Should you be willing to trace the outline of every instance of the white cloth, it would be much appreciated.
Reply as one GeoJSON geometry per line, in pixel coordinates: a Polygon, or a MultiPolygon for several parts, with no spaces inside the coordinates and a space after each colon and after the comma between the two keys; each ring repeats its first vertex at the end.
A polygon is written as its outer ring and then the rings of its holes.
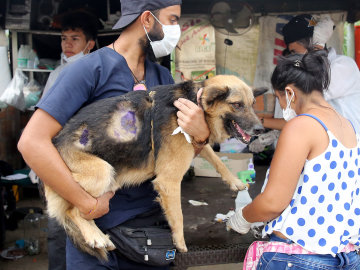
{"type": "Polygon", "coordinates": [[[360,74],[359,69],[353,59],[347,56],[341,55],[337,55],[334,49],[330,47],[328,58],[330,62],[331,76],[330,84],[328,90],[324,92],[325,99],[343,116],[351,121],[358,133],[360,133],[360,74]]]}
{"type": "Polygon", "coordinates": [[[184,134],[185,138],[189,144],[190,142],[191,144],[191,139],[190,135],[183,130],[182,127],[178,126],[173,132],[171,135],[175,135],[181,132],[182,133],[184,134]]]}
{"type": "Polygon", "coordinates": [[[349,243],[359,246],[360,240],[359,228],[360,226],[360,195],[359,168],[358,164],[360,156],[360,137],[358,133],[357,138],[357,146],[353,148],[345,148],[335,137],[331,131],[327,131],[329,138],[329,144],[326,150],[322,154],[310,160],[306,161],[290,204],[285,209],[280,216],[268,222],[263,231],[263,236],[270,234],[274,231],[278,231],[282,233],[287,237],[307,250],[313,252],[320,254],[330,254],[334,255],[341,250],[349,243]]]}
{"type": "Polygon", "coordinates": [[[317,23],[314,28],[313,39],[313,43],[316,45],[321,45],[323,48],[332,35],[334,30],[334,23],[330,16],[331,15],[324,15],[324,17],[318,22],[317,23]]]}

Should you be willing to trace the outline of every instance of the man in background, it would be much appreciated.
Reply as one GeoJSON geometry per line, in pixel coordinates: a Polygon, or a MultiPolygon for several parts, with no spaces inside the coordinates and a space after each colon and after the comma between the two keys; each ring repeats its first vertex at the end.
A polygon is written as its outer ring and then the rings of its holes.
{"type": "Polygon", "coordinates": [[[75,61],[81,58],[85,55],[89,53],[93,49],[95,45],[95,41],[97,37],[97,21],[96,17],[89,13],[84,11],[71,11],[73,12],[68,12],[62,16],[61,21],[61,48],[62,50],[60,62],[61,63],[55,70],[51,72],[44,89],[43,94],[44,95],[54,83],[60,73],[67,64],[75,61]]]}

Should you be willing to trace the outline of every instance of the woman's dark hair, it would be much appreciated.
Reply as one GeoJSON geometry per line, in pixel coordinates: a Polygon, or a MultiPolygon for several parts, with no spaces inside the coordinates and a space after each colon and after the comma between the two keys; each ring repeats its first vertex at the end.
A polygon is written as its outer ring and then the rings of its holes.
{"type": "Polygon", "coordinates": [[[84,34],[86,38],[86,41],[92,40],[96,40],[97,36],[98,24],[98,20],[94,15],[89,12],[83,11],[70,11],[72,12],[65,13],[62,18],[61,21],[61,30],[63,31],[80,29],[84,34]]]}
{"type": "Polygon", "coordinates": [[[286,85],[293,84],[304,93],[309,94],[314,91],[322,92],[328,88],[330,81],[330,66],[327,57],[327,52],[323,50],[314,50],[304,54],[291,54],[286,57],[282,57],[280,58],[271,78],[271,82],[274,90],[285,91],[286,85]]]}

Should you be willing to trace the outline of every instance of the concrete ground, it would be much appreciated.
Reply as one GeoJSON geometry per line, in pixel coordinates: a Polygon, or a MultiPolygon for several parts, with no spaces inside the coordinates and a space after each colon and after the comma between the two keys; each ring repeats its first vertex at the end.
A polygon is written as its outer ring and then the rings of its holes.
{"type": "MultiPolygon", "coordinates": [[[[38,255],[32,255],[34,256],[27,255],[19,259],[15,260],[11,260],[5,259],[0,257],[0,270],[48,270],[48,262],[46,242],[46,235],[42,235],[40,239],[41,245],[41,253],[38,255]]],[[[5,249],[14,246],[16,241],[24,238],[24,231],[23,226],[21,220],[19,223],[19,228],[13,231],[6,230],[5,249]]],[[[231,270],[237,270],[242,269],[242,262],[237,264],[232,264],[210,265],[203,266],[189,267],[188,270],[224,270],[222,269],[231,270]]],[[[34,197],[36,198],[28,198],[22,199],[17,202],[17,208],[24,207],[38,207],[43,208],[40,198],[34,197]]]]}
{"type": "MultiPolygon", "coordinates": [[[[44,235],[40,238],[41,244],[41,253],[38,255],[30,256],[28,255],[16,260],[9,260],[0,258],[0,270],[48,270],[48,260],[46,246],[46,238],[44,235]]],[[[189,267],[188,270],[224,270],[222,269],[231,270],[237,270],[242,269],[242,262],[237,264],[229,264],[209,265],[203,266],[189,267]]],[[[14,246],[16,240],[23,239],[24,233],[21,222],[20,221],[18,230],[11,231],[7,230],[6,233],[5,248],[8,248],[14,246]]],[[[39,198],[31,198],[29,199],[23,199],[17,202],[17,207],[43,207],[43,206],[39,198]]]]}
{"type": "MultiPolygon", "coordinates": [[[[0,270],[48,270],[48,262],[46,242],[46,233],[43,233],[41,239],[40,238],[41,254],[32,256],[28,255],[16,260],[11,260],[5,259],[0,257],[0,270]]],[[[208,265],[203,266],[189,267],[188,270],[233,270],[237,270],[242,269],[243,265],[241,261],[240,263],[230,264],[208,265]]],[[[11,247],[15,245],[16,240],[23,239],[24,237],[24,230],[20,220],[19,224],[19,228],[13,231],[6,230],[5,248],[11,247]]],[[[44,206],[39,197],[40,196],[34,196],[22,198],[17,202],[16,206],[17,208],[26,207],[37,207],[44,208],[44,206]]],[[[250,189],[250,195],[254,198],[256,193],[258,193],[261,186],[260,180],[254,187],[250,189]]],[[[259,171],[259,179],[263,178],[264,170],[258,171],[257,169],[257,175],[259,171]]],[[[222,201],[218,198],[214,200],[217,201],[222,205],[222,201]]],[[[200,190],[200,193],[204,193],[206,191],[200,190]]],[[[184,213],[186,213],[186,207],[184,207],[184,213]]],[[[209,235],[209,240],[211,240],[211,235],[209,235]]],[[[212,236],[216,238],[217,234],[212,236]]],[[[227,209],[221,209],[225,211],[227,209]]],[[[196,219],[194,222],[197,223],[196,219]]],[[[221,188],[223,185],[221,183],[221,188]]],[[[196,236],[196,233],[193,235],[196,236]]],[[[190,217],[190,221],[192,220],[190,217]]]]}

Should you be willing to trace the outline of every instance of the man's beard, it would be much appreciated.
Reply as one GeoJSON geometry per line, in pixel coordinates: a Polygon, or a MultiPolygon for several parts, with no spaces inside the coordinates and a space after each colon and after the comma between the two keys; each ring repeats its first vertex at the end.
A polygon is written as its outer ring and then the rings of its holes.
{"type": "MultiPolygon", "coordinates": [[[[145,36],[145,40],[141,39],[139,41],[142,48],[145,54],[145,55],[150,61],[155,62],[157,58],[156,58],[150,43],[149,39],[145,36]]],[[[148,33],[149,38],[154,42],[154,41],[158,41],[163,39],[164,35],[162,29],[162,27],[158,27],[161,25],[157,22],[156,22],[153,27],[148,33]]]]}

